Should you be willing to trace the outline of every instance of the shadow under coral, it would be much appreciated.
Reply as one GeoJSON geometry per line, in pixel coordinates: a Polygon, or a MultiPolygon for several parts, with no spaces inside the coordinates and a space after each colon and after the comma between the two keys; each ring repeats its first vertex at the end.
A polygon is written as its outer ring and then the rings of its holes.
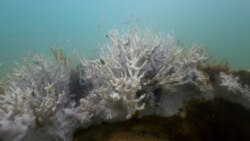
{"type": "Polygon", "coordinates": [[[223,141],[233,141],[238,140],[245,141],[249,141],[250,139],[249,133],[250,129],[250,111],[237,104],[232,103],[224,101],[220,99],[216,99],[212,101],[195,100],[188,103],[179,114],[166,118],[154,116],[149,116],[138,119],[134,118],[128,121],[117,123],[110,124],[104,123],[100,125],[91,127],[87,129],[81,129],[77,131],[74,135],[74,141],[129,141],[169,141],[167,140],[176,141],[223,141]]]}

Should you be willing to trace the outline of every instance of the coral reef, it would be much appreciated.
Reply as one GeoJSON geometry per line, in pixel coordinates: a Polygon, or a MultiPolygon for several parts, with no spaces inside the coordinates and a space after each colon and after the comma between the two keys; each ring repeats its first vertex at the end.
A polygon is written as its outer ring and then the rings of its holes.
{"type": "Polygon", "coordinates": [[[36,55],[30,55],[29,57],[25,58],[22,65],[18,65],[18,68],[13,71],[13,73],[7,76],[4,81],[4,94],[0,96],[0,137],[4,140],[8,141],[21,140],[42,140],[42,135],[48,136],[53,140],[53,136],[63,139],[63,135],[59,135],[62,133],[57,133],[57,129],[62,128],[64,120],[67,121],[62,115],[64,109],[67,105],[68,101],[67,94],[69,91],[68,85],[69,81],[69,76],[70,70],[65,62],[62,62],[62,60],[57,60],[54,62],[47,60],[42,56],[36,55]]]}
{"type": "Polygon", "coordinates": [[[150,115],[155,115],[165,117],[171,116],[177,114],[186,102],[195,99],[211,99],[215,97],[223,97],[226,95],[215,95],[221,91],[227,91],[228,97],[239,97],[237,101],[229,100],[238,103],[244,102],[243,106],[249,108],[249,100],[244,99],[250,97],[249,89],[247,84],[240,83],[237,76],[226,70],[213,70],[207,65],[208,57],[206,49],[198,45],[194,45],[188,49],[184,49],[176,44],[171,34],[168,34],[165,41],[162,35],[154,35],[147,30],[143,31],[131,30],[123,35],[119,35],[118,31],[110,31],[107,37],[111,41],[103,51],[99,58],[91,60],[85,59],[75,50],[74,52],[80,62],[76,70],[72,70],[69,59],[65,55],[62,50],[53,48],[51,50],[55,60],[47,59],[40,55],[32,54],[25,58],[22,64],[17,64],[17,68],[2,81],[4,93],[0,95],[0,139],[7,141],[31,141],[35,140],[40,141],[44,140],[49,141],[71,141],[73,134],[78,128],[85,128],[105,122],[109,123],[128,120],[132,118],[138,118],[150,115]]]}
{"type": "MultiPolygon", "coordinates": [[[[194,46],[186,51],[182,48],[175,46],[174,41],[171,35],[167,35],[167,41],[165,42],[159,34],[154,36],[147,31],[143,32],[140,32],[133,30],[121,37],[116,31],[111,31],[108,37],[111,42],[101,56],[100,59],[89,61],[84,60],[77,54],[81,62],[82,71],[80,76],[83,82],[91,81],[94,87],[89,97],[97,99],[101,99],[100,105],[96,104],[95,110],[102,109],[102,111],[91,111],[90,113],[96,112],[97,117],[103,117],[105,121],[116,121],[129,119],[132,116],[138,111],[144,110],[145,111],[151,111],[147,108],[153,108],[156,103],[154,103],[158,96],[152,93],[158,89],[165,89],[170,96],[175,91],[177,87],[189,83],[196,85],[200,88],[204,86],[202,81],[207,78],[197,69],[197,65],[206,61],[207,57],[206,50],[198,46],[194,46]]],[[[90,104],[89,101],[83,100],[79,105],[78,109],[90,104]]],[[[78,110],[78,115],[82,111],[78,110]]]]}

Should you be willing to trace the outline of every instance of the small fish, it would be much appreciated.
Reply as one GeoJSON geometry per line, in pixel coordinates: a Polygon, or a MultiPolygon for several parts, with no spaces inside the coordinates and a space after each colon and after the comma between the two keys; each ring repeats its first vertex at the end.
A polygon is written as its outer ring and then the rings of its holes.
{"type": "Polygon", "coordinates": [[[105,61],[102,59],[100,59],[101,64],[104,65],[105,65],[105,61]]]}
{"type": "Polygon", "coordinates": [[[39,27],[35,29],[37,30],[35,31],[39,32],[43,31],[43,28],[41,27],[39,27]]]}
{"type": "Polygon", "coordinates": [[[67,40],[66,38],[66,43],[68,43],[72,40],[69,38],[67,40]]]}
{"type": "Polygon", "coordinates": [[[130,43],[129,39],[126,43],[123,44],[126,46],[128,46],[130,43]]]}
{"type": "Polygon", "coordinates": [[[127,25],[131,23],[131,21],[125,21],[124,24],[127,25]]]}
{"type": "Polygon", "coordinates": [[[31,95],[33,97],[35,97],[35,93],[34,90],[32,90],[31,95]]]}

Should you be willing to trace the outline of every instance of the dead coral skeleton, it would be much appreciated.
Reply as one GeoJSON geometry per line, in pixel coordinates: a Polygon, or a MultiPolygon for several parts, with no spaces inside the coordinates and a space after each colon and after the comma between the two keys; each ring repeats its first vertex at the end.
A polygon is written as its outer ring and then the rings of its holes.
{"type": "MultiPolygon", "coordinates": [[[[163,36],[158,34],[154,35],[149,31],[142,31],[132,30],[122,35],[113,30],[108,35],[109,43],[98,59],[90,60],[80,56],[75,50],[74,52],[80,63],[78,67],[79,79],[79,84],[84,88],[90,84],[92,86],[83,94],[79,92],[74,100],[69,97],[71,96],[69,88],[70,78],[70,62],[61,49],[51,49],[56,61],[49,60],[39,55],[32,55],[24,59],[24,63],[19,65],[5,80],[3,86],[6,94],[0,95],[0,137],[7,140],[38,140],[33,135],[37,135],[46,136],[53,140],[71,140],[74,129],[78,127],[84,128],[104,121],[109,122],[127,120],[137,113],[143,112],[155,108],[160,108],[154,105],[159,104],[156,98],[170,97],[178,92],[179,94],[175,99],[188,93],[180,91],[186,89],[185,84],[192,84],[192,88],[198,88],[195,94],[201,92],[205,85],[203,81],[208,79],[206,75],[197,67],[201,64],[205,63],[208,59],[206,49],[198,45],[194,45],[188,49],[184,49],[176,44],[171,34],[167,34],[167,40],[164,40],[163,36]],[[164,89],[164,96],[161,97],[154,92],[160,89],[164,89]],[[9,136],[15,134],[19,136],[9,136]],[[16,130],[12,129],[16,126],[16,130]],[[53,130],[54,132],[49,134],[53,130]],[[45,129],[50,128],[50,130],[45,129]]],[[[237,81],[239,80],[231,75],[221,74],[221,86],[225,86],[232,90],[239,90],[243,92],[249,92],[248,87],[243,88],[237,81]]],[[[161,108],[166,108],[163,103],[166,101],[161,101],[161,108]]],[[[183,103],[180,99],[179,103],[183,103]]],[[[191,89],[189,93],[193,92],[191,89]]]]}
{"type": "Polygon", "coordinates": [[[247,86],[242,86],[239,81],[239,77],[235,76],[231,75],[233,74],[228,74],[221,72],[219,77],[220,77],[221,82],[220,85],[225,87],[230,91],[235,92],[233,93],[241,92],[239,93],[244,94],[250,101],[250,91],[249,86],[245,85],[247,86]]]}
{"type": "MultiPolygon", "coordinates": [[[[4,83],[4,94],[0,96],[0,125],[4,125],[7,123],[12,123],[8,126],[13,126],[17,128],[17,129],[22,128],[23,130],[23,137],[25,137],[26,131],[40,129],[37,127],[43,126],[53,121],[57,120],[57,113],[63,110],[63,107],[65,107],[68,101],[67,95],[69,91],[68,85],[69,79],[70,68],[68,68],[64,61],[58,60],[54,62],[49,60],[45,60],[43,56],[32,54],[32,55],[24,59],[24,63],[21,65],[17,64],[18,67],[12,72],[14,73],[8,75],[4,83]]],[[[0,126],[0,131],[4,134],[8,133],[8,129],[6,132],[0,126]]],[[[53,50],[55,54],[58,50],[53,50]]],[[[6,137],[7,140],[9,137],[6,137]]]]}
{"type": "MultiPolygon", "coordinates": [[[[187,83],[196,83],[203,80],[205,76],[197,69],[197,65],[207,60],[206,50],[198,46],[195,46],[186,51],[179,47],[175,46],[172,36],[169,33],[166,43],[160,35],[153,36],[149,31],[140,32],[133,29],[122,36],[116,31],[111,31],[108,35],[110,42],[105,51],[101,54],[100,59],[93,60],[89,62],[82,58],[76,53],[80,60],[83,72],[80,73],[80,77],[83,81],[92,78],[90,81],[94,84],[93,93],[104,99],[106,108],[104,109],[114,109],[112,110],[107,110],[106,119],[115,119],[125,114],[128,119],[137,111],[143,110],[145,106],[145,97],[149,97],[152,92],[138,93],[145,87],[152,86],[151,91],[160,87],[165,87],[169,89],[173,89],[177,86],[187,83]]],[[[83,104],[78,107],[84,106],[83,104]]]]}

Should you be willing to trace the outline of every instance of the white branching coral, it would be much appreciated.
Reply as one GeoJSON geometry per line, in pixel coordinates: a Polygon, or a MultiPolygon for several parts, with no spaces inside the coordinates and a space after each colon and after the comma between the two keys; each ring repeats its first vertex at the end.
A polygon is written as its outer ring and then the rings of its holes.
{"type": "MultiPolygon", "coordinates": [[[[200,47],[195,46],[186,51],[175,45],[172,37],[169,33],[167,43],[163,39],[161,35],[153,35],[148,31],[141,32],[133,30],[123,35],[121,37],[117,31],[111,31],[108,35],[110,42],[105,51],[101,54],[100,59],[93,60],[88,62],[77,54],[80,60],[82,70],[79,77],[84,81],[88,80],[92,82],[94,87],[91,93],[96,95],[103,101],[102,104],[104,107],[104,115],[107,119],[119,119],[123,117],[129,118],[138,111],[143,110],[147,101],[146,97],[150,97],[153,90],[161,87],[165,87],[169,89],[174,89],[176,86],[191,82],[201,82],[205,77],[197,68],[198,63],[201,63],[207,59],[206,50],[200,47]]],[[[87,104],[80,104],[79,108],[83,106],[87,104]]]]}
{"type": "Polygon", "coordinates": [[[66,106],[68,101],[67,94],[69,90],[68,86],[70,69],[65,62],[58,60],[55,62],[45,60],[44,57],[38,55],[34,55],[28,59],[26,58],[23,65],[14,70],[13,74],[10,74],[6,79],[4,85],[4,94],[0,95],[0,131],[2,135],[4,140],[21,140],[19,137],[25,138],[30,135],[26,134],[31,130],[41,132],[38,127],[45,126],[52,121],[55,121],[59,118],[57,113],[62,111],[64,106],[66,106]],[[14,136],[6,136],[8,132],[19,132],[18,130],[20,127],[22,130],[22,135],[18,136],[18,139],[14,136]],[[10,131],[2,128],[8,123],[9,129],[12,130],[11,126],[15,127],[17,130],[10,131]]]}
{"type": "Polygon", "coordinates": [[[244,94],[248,99],[249,101],[250,99],[250,90],[248,86],[246,85],[247,86],[242,86],[239,81],[239,77],[235,76],[231,75],[233,74],[228,74],[221,72],[220,74],[220,78],[221,82],[220,85],[227,88],[230,91],[235,92],[233,93],[240,92],[242,94],[244,94]]]}
{"type": "MultiPolygon", "coordinates": [[[[68,141],[72,139],[73,132],[79,127],[83,128],[103,122],[112,122],[126,120],[135,115],[141,116],[160,113],[174,108],[174,113],[179,110],[174,107],[181,108],[184,99],[185,101],[194,95],[202,93],[206,85],[203,81],[208,79],[208,75],[198,67],[207,61],[207,52],[205,48],[195,45],[188,49],[184,49],[176,44],[171,34],[167,34],[167,38],[165,41],[162,35],[154,35],[148,31],[142,31],[132,30],[120,36],[117,31],[110,31],[107,36],[110,42],[102,53],[98,59],[90,60],[83,58],[75,51],[74,52],[81,63],[77,67],[78,73],[74,75],[69,66],[69,61],[62,51],[54,48],[51,50],[55,58],[55,61],[47,60],[43,56],[33,55],[24,59],[24,63],[18,66],[3,82],[4,94],[0,94],[0,140],[23,141],[43,140],[60,141],[68,141]],[[80,89],[73,93],[72,88],[80,89]],[[74,84],[77,86],[69,87],[74,84]]],[[[238,82],[238,78],[228,74],[220,73],[221,86],[226,86],[229,90],[238,91],[250,95],[248,87],[242,87],[238,82]]],[[[171,115],[167,113],[162,115],[171,115]]]]}
{"type": "MultiPolygon", "coordinates": [[[[125,110],[126,116],[128,119],[133,115],[135,111],[143,109],[144,105],[141,101],[144,97],[144,95],[136,95],[139,90],[141,90],[141,81],[144,76],[143,68],[146,64],[148,60],[141,60],[145,57],[157,46],[146,44],[153,49],[149,50],[149,48],[137,48],[144,46],[142,39],[138,34],[128,34],[134,36],[127,36],[123,38],[119,37],[117,32],[113,31],[109,34],[110,41],[111,39],[111,44],[108,48],[106,52],[102,54],[101,59],[92,61],[87,64],[82,60],[82,66],[86,68],[84,75],[88,70],[88,74],[90,74],[95,87],[92,93],[96,94],[104,99],[104,105],[109,109],[114,109],[112,110],[107,110],[106,118],[109,119],[116,117],[119,112],[122,113],[121,111],[125,110]],[[119,110],[117,106],[121,108],[119,110]]],[[[82,75],[81,78],[85,78],[82,75]]]]}
{"type": "Polygon", "coordinates": [[[222,72],[220,74],[221,83],[220,85],[229,88],[227,89],[234,92],[237,91],[241,91],[242,88],[239,82],[239,77],[235,77],[231,74],[227,74],[222,72]]]}

